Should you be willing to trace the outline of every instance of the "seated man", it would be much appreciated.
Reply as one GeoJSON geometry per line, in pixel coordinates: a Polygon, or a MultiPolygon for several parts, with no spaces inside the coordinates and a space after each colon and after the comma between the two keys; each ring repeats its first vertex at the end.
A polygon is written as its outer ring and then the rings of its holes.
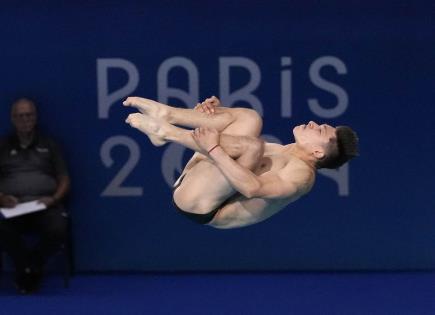
{"type": "Polygon", "coordinates": [[[11,110],[11,119],[16,131],[0,141],[0,207],[7,208],[14,207],[17,203],[35,200],[45,204],[47,209],[33,213],[7,219],[0,220],[0,249],[6,251],[12,259],[16,270],[15,283],[20,293],[30,293],[38,289],[42,276],[42,269],[46,258],[58,250],[65,241],[67,230],[66,214],[61,204],[62,200],[69,188],[69,178],[65,164],[57,146],[52,140],[41,134],[36,130],[37,114],[35,103],[28,99],[23,98],[13,102],[11,110]],[[39,234],[39,242],[35,248],[28,249],[22,237],[27,232],[39,234]]]}
{"type": "Polygon", "coordinates": [[[130,114],[125,122],[147,134],[154,145],[159,146],[169,141],[179,143],[196,152],[175,184],[173,199],[179,210],[194,221],[217,228],[233,228],[245,226],[265,220],[310,191],[314,183],[317,169],[324,168],[337,168],[358,154],[358,138],[352,129],[344,126],[334,127],[325,124],[319,125],[311,121],[307,124],[297,126],[292,130],[296,142],[285,145],[264,142],[258,138],[262,127],[261,117],[253,110],[241,108],[222,108],[218,99],[214,97],[198,105],[197,110],[176,108],[147,99],[136,97],[128,97],[123,104],[137,108],[141,113],[130,114]],[[193,132],[174,125],[196,128],[193,132]]]}

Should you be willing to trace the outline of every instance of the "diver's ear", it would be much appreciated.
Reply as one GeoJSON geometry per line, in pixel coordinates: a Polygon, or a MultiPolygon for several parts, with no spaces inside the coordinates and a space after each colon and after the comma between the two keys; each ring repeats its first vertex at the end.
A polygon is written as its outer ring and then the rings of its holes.
{"type": "Polygon", "coordinates": [[[320,149],[315,149],[317,150],[314,150],[313,154],[317,160],[323,160],[325,158],[325,154],[324,150],[320,149]]]}

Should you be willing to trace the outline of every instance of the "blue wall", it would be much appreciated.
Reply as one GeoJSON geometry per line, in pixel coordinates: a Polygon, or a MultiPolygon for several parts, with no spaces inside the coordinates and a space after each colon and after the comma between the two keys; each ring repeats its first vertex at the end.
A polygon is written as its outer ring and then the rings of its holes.
{"type": "Polygon", "coordinates": [[[48,6],[4,4],[0,12],[1,59],[0,132],[9,130],[9,105],[16,96],[28,95],[40,101],[41,128],[54,135],[63,145],[73,180],[71,199],[77,266],[79,270],[256,270],[418,269],[435,267],[435,210],[433,196],[435,140],[434,75],[435,71],[433,10],[420,6],[353,6],[347,3],[334,2],[325,8],[312,4],[288,4],[276,1],[261,4],[245,1],[234,4],[230,1],[177,5],[149,1],[147,5],[124,1],[120,4],[102,3],[97,5],[55,4],[48,6]],[[232,103],[224,88],[234,92],[249,83],[254,84],[251,97],[234,100],[233,106],[252,106],[263,113],[265,137],[284,143],[292,141],[291,127],[309,120],[353,126],[360,134],[361,156],[337,172],[320,174],[313,192],[263,223],[241,229],[223,231],[196,225],[177,214],[172,207],[170,183],[190,154],[179,146],[152,147],[147,139],[123,123],[129,111],[121,106],[121,100],[130,94],[165,100],[176,106],[189,106],[196,100],[215,94],[232,103]],[[131,165],[120,185],[125,187],[105,190],[125,165],[131,165]],[[223,77],[225,61],[249,63],[251,72],[245,67],[230,67],[229,78],[223,77]],[[185,99],[165,93],[165,86],[186,91],[185,99]],[[168,72],[168,81],[163,80],[165,64],[172,62],[179,65],[168,72]],[[317,110],[308,104],[315,100],[321,105],[317,110]]]}

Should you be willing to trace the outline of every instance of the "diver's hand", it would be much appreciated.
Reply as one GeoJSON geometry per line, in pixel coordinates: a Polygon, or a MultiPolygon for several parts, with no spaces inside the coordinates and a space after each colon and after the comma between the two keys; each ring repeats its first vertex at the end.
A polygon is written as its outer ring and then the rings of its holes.
{"type": "Polygon", "coordinates": [[[202,154],[208,155],[209,151],[219,144],[220,135],[218,131],[215,129],[204,127],[199,127],[194,130],[192,134],[193,138],[197,144],[200,148],[202,154]]]}
{"type": "Polygon", "coordinates": [[[208,98],[201,103],[199,103],[195,106],[194,110],[197,110],[204,113],[211,115],[215,113],[215,110],[216,108],[221,106],[221,102],[220,101],[217,97],[213,96],[209,98],[208,98]]]}

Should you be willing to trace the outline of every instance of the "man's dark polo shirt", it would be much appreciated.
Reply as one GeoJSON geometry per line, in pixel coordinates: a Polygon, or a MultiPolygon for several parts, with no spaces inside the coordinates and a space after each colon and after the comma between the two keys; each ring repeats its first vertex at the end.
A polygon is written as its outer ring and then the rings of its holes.
{"type": "Polygon", "coordinates": [[[31,144],[25,149],[21,148],[17,135],[12,135],[0,140],[0,192],[12,195],[19,198],[32,199],[28,197],[50,196],[54,194],[57,188],[57,177],[64,175],[68,175],[66,166],[58,147],[53,140],[40,134],[37,134],[31,144]]]}

